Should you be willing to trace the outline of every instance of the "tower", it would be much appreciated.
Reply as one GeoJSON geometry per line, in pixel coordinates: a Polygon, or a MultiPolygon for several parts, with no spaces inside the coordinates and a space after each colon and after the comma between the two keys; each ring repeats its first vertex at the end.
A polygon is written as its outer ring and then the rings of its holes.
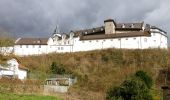
{"type": "Polygon", "coordinates": [[[116,32],[115,33],[116,24],[114,20],[112,19],[108,19],[104,21],[105,25],[105,34],[115,34],[116,32]]]}
{"type": "Polygon", "coordinates": [[[53,35],[56,34],[60,34],[59,25],[56,25],[56,27],[54,31],[53,35]]]}

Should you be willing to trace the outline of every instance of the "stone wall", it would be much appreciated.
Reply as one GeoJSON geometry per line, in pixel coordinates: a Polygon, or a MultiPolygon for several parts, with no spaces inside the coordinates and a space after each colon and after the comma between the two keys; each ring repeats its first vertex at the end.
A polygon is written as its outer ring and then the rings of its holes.
{"type": "Polygon", "coordinates": [[[44,85],[44,92],[45,94],[54,93],[66,93],[68,90],[69,86],[56,86],[50,85],[52,86],[48,85],[44,85]]]}

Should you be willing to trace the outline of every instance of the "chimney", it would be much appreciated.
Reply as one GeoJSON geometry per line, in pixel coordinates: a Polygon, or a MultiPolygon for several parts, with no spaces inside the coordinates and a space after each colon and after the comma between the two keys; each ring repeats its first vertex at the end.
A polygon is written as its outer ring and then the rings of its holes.
{"type": "Polygon", "coordinates": [[[116,32],[115,33],[116,24],[114,20],[112,19],[108,19],[104,21],[105,27],[105,34],[115,34],[116,32]]]}

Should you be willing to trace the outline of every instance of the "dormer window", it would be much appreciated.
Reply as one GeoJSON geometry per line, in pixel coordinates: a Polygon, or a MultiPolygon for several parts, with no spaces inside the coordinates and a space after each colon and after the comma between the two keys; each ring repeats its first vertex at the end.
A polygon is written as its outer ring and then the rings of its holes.
{"type": "Polygon", "coordinates": [[[74,37],[74,33],[72,31],[70,34],[71,39],[72,38],[74,37]]]}
{"type": "Polygon", "coordinates": [[[37,43],[40,43],[40,40],[38,40],[37,43]]]}
{"type": "Polygon", "coordinates": [[[95,32],[94,28],[93,31],[94,32],[95,32]]]}
{"type": "Polygon", "coordinates": [[[134,28],[134,24],[133,25],[132,23],[131,28],[134,28]]]}
{"type": "Polygon", "coordinates": [[[87,32],[86,30],[85,34],[89,33],[87,32]]]}
{"type": "Polygon", "coordinates": [[[125,28],[125,24],[124,25],[123,23],[122,28],[125,28]]]}
{"type": "Polygon", "coordinates": [[[105,29],[101,28],[101,32],[102,31],[105,29]]]}

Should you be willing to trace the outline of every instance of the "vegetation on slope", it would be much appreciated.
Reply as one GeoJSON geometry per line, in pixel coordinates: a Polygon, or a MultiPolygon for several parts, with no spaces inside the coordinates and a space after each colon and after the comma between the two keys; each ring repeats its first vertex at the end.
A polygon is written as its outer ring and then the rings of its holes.
{"type": "MultiPolygon", "coordinates": [[[[161,68],[167,67],[170,63],[170,51],[168,50],[155,49],[141,50],[133,50],[107,49],[109,50],[104,50],[85,52],[72,53],[56,54],[52,54],[37,56],[21,57],[17,57],[22,63],[24,65],[29,68],[29,78],[32,79],[44,80],[52,73],[52,69],[51,67],[54,62],[58,66],[59,70],[63,70],[64,68],[64,72],[68,72],[78,77],[78,83],[72,87],[69,91],[68,95],[74,95],[79,98],[85,99],[89,99],[89,98],[101,100],[105,98],[105,95],[108,89],[112,86],[119,86],[123,81],[127,79],[129,75],[134,74],[137,70],[142,70],[148,73],[152,78],[154,80],[152,89],[154,94],[153,95],[157,98],[159,98],[160,94],[156,91],[161,89],[155,84],[158,73],[161,68]]],[[[0,61],[3,62],[8,59],[9,59],[15,56],[0,56],[0,61]]]]}
{"type": "Polygon", "coordinates": [[[146,72],[142,71],[138,71],[137,73],[136,71],[136,74],[132,76],[128,79],[127,79],[124,81],[123,82],[120,86],[116,87],[112,87],[107,93],[106,100],[153,100],[152,96],[150,92],[150,89],[152,85],[152,80],[150,76],[148,76],[146,72]]]}
{"type": "MultiPolygon", "coordinates": [[[[55,62],[66,70],[70,71],[75,75],[78,77],[78,83],[75,85],[70,89],[70,93],[76,93],[81,97],[85,99],[91,98],[96,99],[103,99],[105,96],[106,91],[113,85],[116,86],[120,85],[129,75],[134,73],[139,70],[142,70],[147,72],[154,80],[155,81],[156,80],[159,69],[165,67],[170,64],[170,51],[166,50],[157,49],[143,50],[127,50],[113,49],[110,49],[106,50],[97,51],[83,52],[73,53],[55,54],[51,54],[39,56],[19,57],[17,58],[25,65],[30,69],[30,73],[29,78],[45,79],[51,73],[50,69],[53,62],[55,62]],[[99,98],[94,98],[97,97],[99,98]]],[[[155,90],[161,89],[159,88],[153,87],[154,91],[155,90]]],[[[158,92],[153,92],[156,93],[158,92]]]]}

